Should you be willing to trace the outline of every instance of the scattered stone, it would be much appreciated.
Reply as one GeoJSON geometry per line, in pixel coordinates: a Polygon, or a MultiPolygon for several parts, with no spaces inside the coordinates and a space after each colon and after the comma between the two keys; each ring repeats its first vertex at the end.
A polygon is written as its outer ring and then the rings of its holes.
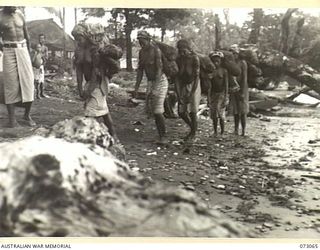
{"type": "Polygon", "coordinates": [[[264,223],[263,226],[264,226],[271,229],[271,227],[272,229],[274,225],[270,223],[264,223]]]}
{"type": "Polygon", "coordinates": [[[194,186],[189,185],[185,187],[185,189],[193,191],[195,191],[195,190],[194,186]]]}
{"type": "Polygon", "coordinates": [[[261,117],[260,120],[262,121],[269,122],[272,120],[270,118],[266,117],[261,117]]]}
{"type": "Polygon", "coordinates": [[[156,155],[157,155],[157,152],[155,150],[154,152],[150,152],[146,154],[147,156],[156,155]]]}
{"type": "Polygon", "coordinates": [[[218,167],[223,170],[228,170],[228,167],[226,166],[220,166],[222,167],[218,167]]]}
{"type": "Polygon", "coordinates": [[[182,144],[178,141],[172,141],[172,145],[177,145],[177,146],[182,144]]]}
{"type": "Polygon", "coordinates": [[[144,123],[140,121],[132,121],[131,124],[134,125],[144,125],[144,123]]]}
{"type": "Polygon", "coordinates": [[[225,185],[217,185],[217,188],[223,190],[226,188],[225,185]]]}
{"type": "Polygon", "coordinates": [[[179,154],[176,152],[174,152],[173,155],[177,156],[179,154]]]}
{"type": "Polygon", "coordinates": [[[298,159],[300,160],[298,161],[303,162],[310,162],[310,159],[307,158],[307,156],[304,156],[298,159]]]}
{"type": "Polygon", "coordinates": [[[320,142],[320,139],[317,139],[313,140],[309,140],[308,143],[311,144],[316,144],[319,140],[320,142]]]}

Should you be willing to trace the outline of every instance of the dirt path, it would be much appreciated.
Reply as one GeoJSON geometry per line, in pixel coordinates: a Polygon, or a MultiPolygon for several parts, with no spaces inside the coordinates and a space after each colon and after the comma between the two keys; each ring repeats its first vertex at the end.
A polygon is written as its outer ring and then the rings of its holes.
{"type": "MultiPolygon", "coordinates": [[[[160,147],[154,144],[156,133],[154,122],[145,118],[143,104],[136,107],[127,107],[127,97],[123,92],[110,98],[110,107],[120,140],[125,146],[127,153],[127,160],[134,170],[139,171],[153,181],[163,182],[167,185],[179,186],[193,191],[206,202],[209,207],[218,207],[223,212],[254,230],[263,237],[308,238],[320,238],[320,204],[319,179],[310,178],[310,175],[320,177],[320,119],[319,110],[290,110],[304,117],[271,117],[270,122],[263,121],[251,118],[248,125],[248,137],[236,137],[232,134],[233,122],[230,116],[226,126],[227,134],[223,137],[211,138],[211,120],[200,119],[198,139],[193,146],[183,144],[180,139],[188,132],[187,128],[180,119],[173,119],[167,120],[167,126],[170,143],[168,147],[160,147]]],[[[63,99],[55,97],[35,101],[33,109],[33,116],[35,121],[42,126],[51,126],[61,120],[82,114],[82,103],[78,100],[64,96],[63,99]]],[[[33,134],[34,130],[25,126],[17,129],[4,128],[7,118],[5,107],[0,104],[0,141],[14,140],[33,134]]],[[[22,110],[18,110],[17,116],[22,116],[22,110]]],[[[285,112],[287,108],[283,108],[281,112],[285,112]]]]}

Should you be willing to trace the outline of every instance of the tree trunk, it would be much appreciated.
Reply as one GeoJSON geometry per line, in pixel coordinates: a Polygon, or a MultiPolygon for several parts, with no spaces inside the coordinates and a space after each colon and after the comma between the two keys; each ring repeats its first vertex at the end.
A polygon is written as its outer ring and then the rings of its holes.
{"type": "Polygon", "coordinates": [[[257,44],[259,39],[260,31],[263,20],[263,16],[264,14],[262,9],[260,8],[255,8],[254,11],[253,16],[252,29],[248,39],[248,43],[251,44],[257,44]]]}
{"type": "Polygon", "coordinates": [[[229,8],[225,8],[224,10],[223,8],[223,12],[226,24],[225,25],[225,40],[228,41],[231,39],[229,38],[230,32],[230,21],[229,8]]]}
{"type": "Polygon", "coordinates": [[[63,20],[62,19],[63,23],[63,54],[64,62],[63,64],[64,68],[64,72],[66,69],[66,61],[67,57],[66,46],[66,40],[65,25],[66,27],[65,22],[65,7],[63,7],[63,18],[62,16],[63,20]]]}
{"type": "Polygon", "coordinates": [[[166,33],[166,28],[165,27],[161,27],[161,42],[164,42],[164,37],[166,33]]]}
{"type": "Polygon", "coordinates": [[[126,22],[125,26],[126,42],[126,57],[127,71],[133,71],[132,62],[132,48],[131,33],[133,28],[130,16],[130,11],[129,9],[125,9],[125,14],[126,22]]]}
{"type": "Polygon", "coordinates": [[[293,13],[299,9],[297,8],[289,8],[285,14],[281,22],[281,27],[280,40],[279,51],[285,54],[288,54],[288,43],[290,31],[289,25],[289,21],[293,13]]]}
{"type": "Polygon", "coordinates": [[[320,73],[306,64],[301,61],[291,57],[289,57],[282,53],[277,51],[272,50],[268,50],[262,51],[257,50],[256,52],[258,56],[259,62],[259,66],[264,72],[266,68],[272,70],[275,72],[280,72],[290,76],[320,94],[320,73]]]}
{"type": "Polygon", "coordinates": [[[221,48],[221,27],[219,17],[216,13],[215,15],[215,39],[216,37],[215,42],[215,49],[217,50],[221,48]]]}
{"type": "Polygon", "coordinates": [[[305,19],[303,18],[301,18],[297,23],[297,27],[295,35],[292,46],[289,51],[289,55],[293,57],[298,58],[301,54],[302,39],[303,39],[301,32],[302,31],[302,27],[304,24],[305,19]]]}
{"type": "Polygon", "coordinates": [[[75,25],[77,25],[78,21],[77,16],[77,8],[74,8],[75,21],[75,25]]]}

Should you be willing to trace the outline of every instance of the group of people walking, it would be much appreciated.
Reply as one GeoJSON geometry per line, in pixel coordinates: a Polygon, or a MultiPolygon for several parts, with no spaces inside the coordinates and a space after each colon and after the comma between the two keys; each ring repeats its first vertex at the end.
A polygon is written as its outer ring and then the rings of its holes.
{"type": "MultiPolygon", "coordinates": [[[[234,58],[234,62],[238,68],[237,76],[228,71],[224,57],[223,51],[212,51],[209,56],[215,68],[213,72],[209,77],[210,81],[207,98],[210,111],[210,117],[212,118],[214,135],[218,135],[218,123],[220,123],[221,131],[222,135],[224,132],[225,116],[226,110],[230,99],[230,109],[234,116],[235,134],[238,135],[240,122],[242,128],[241,135],[245,136],[246,122],[246,117],[249,110],[248,99],[247,66],[246,62],[240,58],[240,48],[236,45],[232,45],[230,48],[234,58]]],[[[145,31],[139,31],[137,37],[142,49],[139,51],[139,60],[137,72],[137,77],[134,96],[136,96],[142,79],[144,71],[147,78],[147,98],[146,100],[147,110],[153,114],[158,132],[159,136],[159,143],[163,144],[167,143],[164,113],[164,103],[168,87],[168,82],[163,71],[162,56],[161,51],[157,45],[151,41],[151,36],[145,31]]],[[[201,96],[200,71],[201,65],[199,56],[192,50],[189,41],[182,39],[177,42],[178,55],[176,61],[178,68],[177,76],[173,80],[178,101],[178,110],[179,116],[190,128],[190,132],[183,139],[187,141],[191,141],[195,138],[198,127],[197,111],[198,113],[201,96]]]]}
{"type": "MultiPolygon", "coordinates": [[[[39,42],[30,57],[30,40],[23,15],[16,7],[6,6],[0,14],[0,37],[2,38],[1,49],[3,53],[4,95],[9,117],[9,127],[15,127],[17,123],[15,116],[15,106],[25,106],[24,120],[31,126],[36,125],[30,115],[31,106],[34,99],[34,87],[36,87],[36,98],[46,97],[43,91],[44,77],[44,65],[48,58],[48,48],[44,45],[45,36],[40,33],[39,42]]],[[[207,97],[210,113],[213,123],[214,136],[218,134],[218,124],[220,124],[222,134],[224,133],[225,113],[230,100],[230,109],[234,116],[235,134],[239,134],[239,123],[242,128],[241,134],[245,136],[246,122],[246,116],[249,110],[248,99],[247,66],[245,60],[241,60],[239,47],[233,44],[229,50],[233,55],[235,64],[239,71],[235,75],[227,66],[228,62],[225,60],[223,51],[213,51],[208,55],[215,69],[208,77],[210,82],[207,97]]],[[[154,118],[159,136],[158,144],[167,144],[167,134],[164,113],[164,104],[168,89],[168,79],[164,72],[164,57],[163,53],[157,44],[153,42],[149,33],[145,31],[139,31],[137,36],[141,49],[139,53],[139,58],[134,96],[136,96],[145,73],[147,80],[146,101],[147,113],[154,118]]],[[[101,117],[112,135],[117,138],[113,122],[107,105],[108,85],[109,79],[98,55],[91,50],[85,38],[80,35],[75,38],[78,43],[78,49],[76,50],[75,61],[79,91],[80,96],[85,99],[85,108],[84,115],[97,118],[101,117]],[[83,87],[82,82],[84,78],[87,84],[83,87]]],[[[189,126],[190,131],[184,138],[187,142],[195,139],[198,128],[198,120],[197,115],[201,97],[201,88],[200,79],[201,61],[198,54],[193,51],[188,40],[182,39],[176,43],[178,54],[176,59],[177,73],[171,80],[175,86],[175,90],[178,101],[178,109],[179,117],[189,126]]]]}

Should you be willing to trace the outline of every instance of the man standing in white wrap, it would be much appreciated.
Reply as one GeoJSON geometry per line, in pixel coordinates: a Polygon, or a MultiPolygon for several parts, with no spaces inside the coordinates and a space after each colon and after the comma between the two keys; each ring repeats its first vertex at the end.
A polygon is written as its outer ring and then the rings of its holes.
{"type": "Polygon", "coordinates": [[[3,64],[4,100],[7,107],[9,118],[9,127],[14,127],[18,125],[15,115],[15,105],[23,105],[25,109],[24,119],[29,126],[34,126],[35,124],[30,115],[31,108],[34,97],[34,79],[33,72],[29,50],[30,46],[29,42],[29,38],[24,17],[22,13],[14,6],[6,6],[0,13],[0,36],[2,39],[2,44],[0,45],[0,49],[3,50],[3,64]]]}

